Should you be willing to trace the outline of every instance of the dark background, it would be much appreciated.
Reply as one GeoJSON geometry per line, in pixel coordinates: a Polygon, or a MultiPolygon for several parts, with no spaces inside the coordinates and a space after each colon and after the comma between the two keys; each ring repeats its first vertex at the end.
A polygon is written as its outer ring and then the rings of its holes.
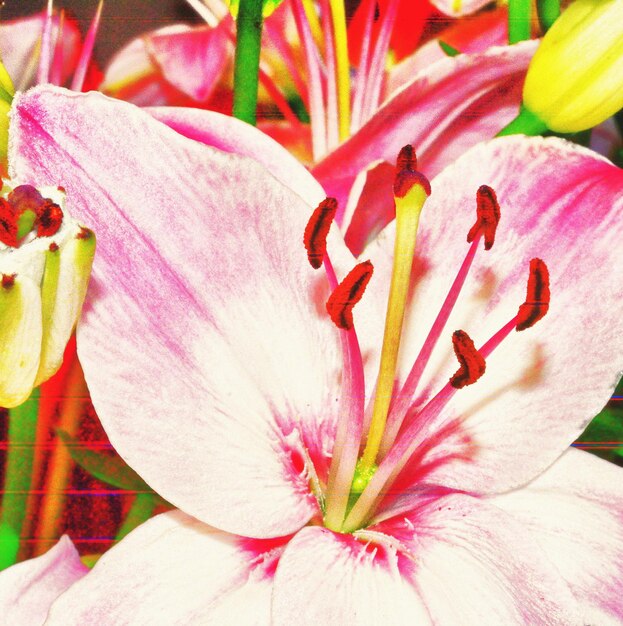
{"type": "MultiPolygon", "coordinates": [[[[119,47],[134,36],[170,23],[180,21],[199,24],[203,21],[184,0],[105,0],[100,28],[96,43],[95,58],[103,64],[119,47]]],[[[85,33],[98,4],[98,0],[55,0],[54,5],[56,9],[64,8],[72,13],[78,20],[81,30],[85,33]]],[[[42,10],[46,7],[46,0],[4,0],[0,13],[0,19],[7,20],[21,16],[29,15],[42,10]]]]}

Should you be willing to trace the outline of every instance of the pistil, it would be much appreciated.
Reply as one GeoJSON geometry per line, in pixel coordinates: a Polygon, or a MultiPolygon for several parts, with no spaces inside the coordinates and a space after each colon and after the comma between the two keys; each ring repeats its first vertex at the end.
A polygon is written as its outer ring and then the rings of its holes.
{"type": "Polygon", "coordinates": [[[471,244],[466,256],[452,284],[428,335],[396,400],[392,406],[380,448],[381,458],[385,455],[393,443],[405,419],[409,405],[413,402],[413,398],[425,367],[439,339],[462,290],[476,254],[480,241],[484,237],[484,250],[490,250],[494,243],[496,230],[500,219],[500,209],[494,189],[482,184],[476,194],[476,221],[467,234],[467,242],[471,244]]]}
{"type": "Polygon", "coordinates": [[[380,365],[372,416],[365,449],[360,464],[361,472],[367,472],[372,468],[377,457],[387,418],[388,411],[392,397],[403,322],[406,305],[417,232],[421,211],[430,192],[430,186],[426,178],[415,170],[416,162],[412,146],[404,146],[398,158],[398,165],[403,167],[397,174],[394,187],[394,194],[396,209],[396,234],[394,252],[394,262],[390,287],[380,365]]]}

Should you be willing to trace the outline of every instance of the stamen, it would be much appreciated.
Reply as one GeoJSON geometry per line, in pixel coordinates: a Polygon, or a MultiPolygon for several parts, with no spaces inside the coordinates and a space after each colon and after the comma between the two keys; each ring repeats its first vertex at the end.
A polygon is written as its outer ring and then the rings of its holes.
{"type": "MultiPolygon", "coordinates": [[[[392,397],[400,340],[411,272],[420,213],[430,192],[430,185],[425,177],[418,172],[407,168],[397,173],[394,186],[396,211],[396,236],[394,250],[394,264],[392,274],[381,357],[374,404],[366,446],[361,461],[362,469],[371,468],[375,463],[386,422],[389,407],[392,397]]],[[[415,162],[410,148],[405,147],[400,152],[399,163],[409,166],[415,162]]]]}
{"type": "Polygon", "coordinates": [[[93,50],[100,23],[104,0],[100,0],[84,41],[71,85],[72,91],[82,91],[88,67],[91,60],[93,50]]]}
{"type": "MultiPolygon", "coordinates": [[[[324,522],[326,527],[338,531],[344,519],[349,497],[350,485],[357,461],[362,436],[365,395],[365,387],[363,361],[356,331],[353,325],[352,329],[339,331],[343,360],[343,380],[336,431],[328,480],[324,522]]],[[[330,286],[336,291],[338,287],[337,278],[328,255],[324,256],[324,264],[330,286]]]]}
{"type": "Polygon", "coordinates": [[[330,4],[332,21],[334,32],[336,66],[335,73],[335,79],[337,86],[339,117],[339,136],[342,141],[348,138],[350,126],[350,82],[345,9],[343,0],[329,0],[330,4]]]}
{"type": "Polygon", "coordinates": [[[454,332],[452,337],[454,352],[460,364],[460,368],[450,379],[450,383],[454,388],[459,389],[474,383],[485,373],[486,366],[485,359],[476,348],[473,341],[465,331],[459,330],[454,332]]]}
{"type": "Polygon", "coordinates": [[[312,138],[312,149],[314,161],[318,161],[327,151],[326,140],[326,125],[319,55],[318,49],[313,39],[309,23],[306,17],[302,0],[293,0],[291,6],[297,29],[305,56],[308,74],[309,90],[309,111],[311,120],[312,138]]]}
{"type": "Polygon", "coordinates": [[[467,240],[470,244],[481,231],[484,236],[485,246],[485,250],[490,250],[494,243],[496,229],[500,218],[500,209],[495,192],[492,188],[486,185],[481,185],[477,192],[477,218],[475,223],[470,230],[467,236],[467,240]]]}
{"type": "Polygon", "coordinates": [[[37,84],[41,84],[48,83],[51,64],[52,50],[53,9],[53,0],[48,0],[47,6],[46,17],[43,26],[41,38],[39,61],[37,72],[37,84]]]}
{"type": "Polygon", "coordinates": [[[353,327],[353,322],[352,309],[361,299],[373,272],[373,267],[371,261],[365,261],[355,266],[333,292],[327,301],[326,308],[333,322],[340,328],[344,330],[351,330],[353,327]]]}
{"type": "Polygon", "coordinates": [[[2,287],[6,289],[12,288],[15,282],[16,274],[2,274],[2,287]]]}
{"type": "Polygon", "coordinates": [[[326,252],[326,240],[337,210],[337,202],[335,198],[328,197],[320,203],[314,211],[307,224],[304,234],[304,244],[307,251],[308,259],[311,265],[315,269],[319,269],[322,265],[326,252]]]}
{"type": "Polygon", "coordinates": [[[535,258],[530,261],[530,271],[527,288],[526,302],[520,305],[517,316],[517,321],[516,330],[521,331],[531,327],[544,317],[548,311],[550,299],[549,274],[546,264],[540,258],[535,258]]]}

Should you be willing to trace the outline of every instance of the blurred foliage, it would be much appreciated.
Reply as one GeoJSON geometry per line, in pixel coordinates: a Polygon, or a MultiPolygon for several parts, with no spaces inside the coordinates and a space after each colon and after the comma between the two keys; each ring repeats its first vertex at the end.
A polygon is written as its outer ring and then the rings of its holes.
{"type": "Polygon", "coordinates": [[[623,467],[623,378],[617,386],[612,400],[591,422],[576,442],[581,448],[623,467]]]}

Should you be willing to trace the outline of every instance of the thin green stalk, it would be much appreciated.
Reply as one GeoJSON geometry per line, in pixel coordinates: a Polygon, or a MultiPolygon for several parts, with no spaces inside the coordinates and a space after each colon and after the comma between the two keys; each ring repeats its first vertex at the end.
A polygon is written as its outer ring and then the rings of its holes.
{"type": "Polygon", "coordinates": [[[540,25],[543,33],[548,31],[560,14],[560,0],[537,0],[537,11],[540,25]]]}
{"type": "Polygon", "coordinates": [[[530,39],[531,33],[531,0],[509,0],[508,11],[509,44],[513,44],[521,41],[530,39]]]}
{"type": "Polygon", "coordinates": [[[8,447],[6,460],[5,477],[0,517],[0,570],[5,569],[16,562],[21,533],[25,518],[28,493],[31,483],[39,400],[39,389],[35,389],[27,401],[21,405],[9,410],[8,415],[9,422],[8,447]]]}
{"type": "Polygon", "coordinates": [[[256,112],[258,92],[258,78],[261,43],[263,0],[240,0],[237,18],[236,17],[237,33],[234,72],[234,87],[233,116],[254,125],[256,124],[256,112]]]}
{"type": "Polygon", "coordinates": [[[116,536],[116,541],[120,540],[141,524],[149,519],[153,513],[157,503],[157,497],[152,493],[138,493],[123,523],[116,536]]]}
{"type": "Polygon", "coordinates": [[[519,113],[516,118],[511,121],[507,126],[497,133],[497,137],[516,134],[523,134],[531,136],[539,135],[547,131],[547,127],[541,120],[522,105],[519,113]]]}

